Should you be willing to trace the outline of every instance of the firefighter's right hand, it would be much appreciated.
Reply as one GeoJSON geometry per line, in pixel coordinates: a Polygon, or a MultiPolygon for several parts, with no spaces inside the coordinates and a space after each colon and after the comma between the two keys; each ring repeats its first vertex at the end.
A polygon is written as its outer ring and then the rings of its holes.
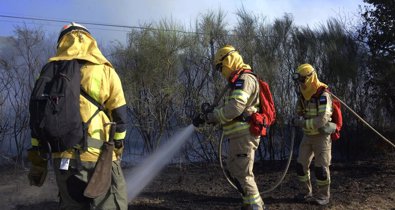
{"type": "Polygon", "coordinates": [[[211,113],[213,112],[214,108],[214,106],[213,106],[206,102],[207,103],[202,103],[201,105],[201,109],[202,113],[206,114],[211,113]]]}
{"type": "Polygon", "coordinates": [[[39,150],[33,148],[28,150],[28,159],[31,163],[30,169],[28,174],[28,178],[30,183],[30,185],[41,187],[43,184],[47,175],[48,170],[47,166],[48,162],[48,160],[42,157],[40,154],[39,150]]]}
{"type": "Polygon", "coordinates": [[[200,125],[204,124],[206,120],[205,119],[204,114],[200,113],[198,114],[193,118],[192,123],[195,127],[199,127],[200,125]]]}
{"type": "Polygon", "coordinates": [[[214,113],[213,112],[209,112],[211,113],[208,113],[205,115],[206,123],[213,125],[217,124],[218,122],[215,117],[214,113]]]}
{"type": "Polygon", "coordinates": [[[114,151],[116,155],[116,156],[120,157],[122,155],[124,148],[124,140],[114,140],[114,151]]]}
{"type": "Polygon", "coordinates": [[[290,123],[291,123],[292,126],[301,127],[303,127],[305,123],[305,120],[298,117],[294,117],[296,118],[292,118],[290,123]]]}

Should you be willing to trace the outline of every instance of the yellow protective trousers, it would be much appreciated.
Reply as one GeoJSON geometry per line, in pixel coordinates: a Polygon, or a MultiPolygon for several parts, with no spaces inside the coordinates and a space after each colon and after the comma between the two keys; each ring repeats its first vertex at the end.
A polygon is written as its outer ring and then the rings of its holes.
{"type": "Polygon", "coordinates": [[[330,173],[329,168],[331,160],[331,140],[330,135],[326,134],[319,134],[310,136],[306,135],[305,134],[303,138],[299,148],[299,154],[297,160],[297,162],[301,168],[298,173],[298,178],[301,183],[301,190],[303,194],[312,194],[312,187],[310,177],[310,172],[309,168],[311,163],[314,157],[314,169],[316,178],[317,190],[314,196],[319,198],[326,199],[330,199],[330,173]]]}
{"type": "Polygon", "coordinates": [[[256,137],[249,135],[245,135],[235,138],[229,139],[229,147],[227,165],[229,171],[232,178],[236,180],[237,184],[242,192],[244,205],[256,205],[261,207],[263,206],[263,202],[258,189],[254,176],[253,171],[255,152],[258,147],[260,139],[256,137]]]}

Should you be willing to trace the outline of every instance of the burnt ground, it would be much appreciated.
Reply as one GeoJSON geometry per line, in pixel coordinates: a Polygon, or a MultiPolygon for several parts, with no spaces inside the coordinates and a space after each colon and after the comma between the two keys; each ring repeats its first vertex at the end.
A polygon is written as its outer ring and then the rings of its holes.
{"type": "MultiPolygon", "coordinates": [[[[383,158],[343,163],[334,162],[331,167],[332,183],[332,200],[325,208],[314,204],[296,202],[292,197],[297,194],[296,188],[297,184],[296,175],[292,164],[289,172],[280,186],[272,192],[262,195],[268,209],[279,209],[283,210],[294,209],[379,209],[395,210],[395,154],[383,158]]],[[[174,209],[181,210],[187,209],[196,210],[212,210],[216,209],[227,210],[239,209],[241,200],[238,193],[227,183],[218,164],[210,164],[198,165],[191,164],[182,166],[168,166],[148,185],[138,197],[129,203],[129,209],[142,210],[170,210],[174,209]]],[[[54,175],[50,172],[45,184],[41,188],[29,186],[27,179],[27,170],[17,169],[3,166],[0,175],[0,201],[1,209],[32,210],[57,209],[57,189],[55,185],[54,175]]],[[[285,162],[258,162],[254,169],[260,190],[270,188],[281,175],[285,162]]],[[[124,168],[126,178],[131,168],[124,168]]]]}

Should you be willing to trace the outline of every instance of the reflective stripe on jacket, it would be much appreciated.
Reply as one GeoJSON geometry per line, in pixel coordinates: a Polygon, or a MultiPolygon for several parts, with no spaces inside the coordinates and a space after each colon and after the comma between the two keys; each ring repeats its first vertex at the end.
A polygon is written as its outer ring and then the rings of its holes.
{"type": "Polygon", "coordinates": [[[305,125],[303,126],[303,130],[306,135],[315,135],[319,134],[318,129],[322,127],[331,120],[332,110],[332,100],[328,92],[323,92],[320,96],[316,97],[312,97],[309,101],[305,100],[304,99],[303,104],[300,98],[298,99],[297,106],[296,110],[297,110],[298,115],[303,116],[305,120],[305,125]]]}
{"type": "Polygon", "coordinates": [[[217,121],[222,124],[224,135],[228,137],[232,136],[236,136],[249,134],[249,128],[250,126],[248,122],[243,122],[239,120],[235,119],[236,118],[243,114],[245,116],[250,116],[252,113],[257,112],[257,108],[259,104],[259,84],[256,77],[254,75],[245,73],[245,74],[240,75],[239,80],[243,80],[243,84],[241,88],[232,90],[229,96],[225,98],[225,104],[221,107],[214,110],[214,115],[217,121]]]}

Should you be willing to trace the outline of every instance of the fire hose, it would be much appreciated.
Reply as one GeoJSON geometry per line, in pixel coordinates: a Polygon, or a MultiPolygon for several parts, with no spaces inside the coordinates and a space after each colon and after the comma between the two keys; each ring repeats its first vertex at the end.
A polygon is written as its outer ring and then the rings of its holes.
{"type": "MultiPolygon", "coordinates": [[[[282,182],[284,179],[287,173],[292,159],[294,143],[295,135],[295,129],[296,128],[292,127],[291,132],[291,144],[288,157],[287,163],[285,168],[282,174],[272,187],[260,193],[265,193],[265,194],[270,192],[277,188],[282,182]]],[[[233,187],[237,190],[239,190],[236,186],[229,174],[223,165],[222,156],[222,154],[223,134],[222,133],[220,140],[218,148],[218,152],[220,165],[223,173],[226,179],[232,187],[233,187]]],[[[227,91],[230,86],[228,84],[220,93],[215,99],[212,105],[208,103],[203,103],[201,107],[203,113],[207,113],[211,111],[215,107],[219,104],[219,102],[227,91]]]]}
{"type": "Polygon", "coordinates": [[[379,132],[375,129],[367,122],[352,109],[344,102],[339,98],[331,92],[328,93],[332,94],[330,95],[336,99],[343,105],[355,116],[362,122],[378,135],[385,141],[391,145],[391,146],[395,148],[395,144],[393,143],[379,132]]]}
{"type": "MultiPolygon", "coordinates": [[[[296,127],[292,126],[291,133],[291,143],[289,151],[288,159],[286,165],[286,166],[282,174],[272,187],[264,191],[260,192],[260,194],[266,194],[272,191],[278,187],[281,184],[285,177],[288,171],[292,158],[294,145],[295,133],[295,128],[296,127]]],[[[232,187],[236,189],[237,190],[239,190],[235,183],[234,183],[229,175],[223,165],[222,156],[222,151],[223,137],[224,137],[222,133],[220,140],[218,148],[219,160],[221,168],[226,179],[232,187]]]]}
{"type": "MultiPolygon", "coordinates": [[[[291,132],[291,144],[288,157],[287,163],[285,168],[282,174],[272,187],[264,191],[260,192],[261,194],[265,194],[270,192],[277,188],[281,184],[285,177],[287,173],[292,159],[294,143],[295,135],[295,127],[292,127],[291,132]]],[[[395,148],[395,144],[385,137],[375,129],[361,117],[344,102],[332,93],[328,92],[343,105],[362,122],[393,147],[395,148]]],[[[237,190],[239,190],[235,183],[230,176],[228,171],[224,168],[222,157],[222,147],[224,136],[222,132],[219,144],[218,149],[219,160],[220,166],[225,177],[231,186],[237,190]]],[[[226,86],[220,94],[215,99],[213,105],[206,103],[202,104],[202,108],[203,112],[208,112],[218,105],[219,101],[228,90],[229,86],[226,86]]]]}
{"type": "MultiPolygon", "coordinates": [[[[291,136],[291,143],[290,150],[286,166],[281,176],[273,186],[268,189],[259,193],[264,194],[265,194],[270,192],[277,188],[280,185],[284,179],[287,173],[292,159],[294,143],[295,133],[295,127],[292,127],[291,136]]],[[[378,135],[385,141],[395,148],[395,145],[388,139],[375,129],[367,122],[361,117],[344,102],[335,95],[333,93],[329,92],[329,93],[343,105],[353,114],[361,121],[378,135]]],[[[226,179],[232,187],[238,190],[238,189],[235,183],[234,183],[229,175],[223,165],[222,156],[222,154],[223,134],[222,133],[220,140],[219,146],[218,148],[219,160],[221,168],[226,179]]]]}

